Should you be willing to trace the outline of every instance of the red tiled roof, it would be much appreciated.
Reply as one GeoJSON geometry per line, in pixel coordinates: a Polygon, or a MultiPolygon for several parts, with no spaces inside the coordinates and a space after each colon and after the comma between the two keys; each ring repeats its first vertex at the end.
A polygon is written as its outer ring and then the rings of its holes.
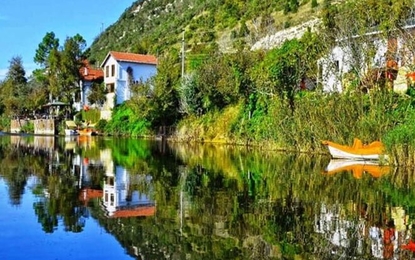
{"type": "Polygon", "coordinates": [[[85,188],[81,190],[79,194],[79,200],[82,202],[87,203],[90,199],[97,198],[101,198],[103,194],[103,192],[102,190],[98,190],[86,188],[85,188]]]}
{"type": "Polygon", "coordinates": [[[138,54],[133,53],[119,52],[111,51],[110,53],[114,58],[115,59],[119,61],[123,61],[132,62],[150,64],[157,64],[157,59],[156,57],[152,55],[148,55],[138,54]]]}
{"type": "Polygon", "coordinates": [[[96,80],[104,77],[104,74],[102,69],[98,69],[92,68],[87,60],[84,60],[83,63],[82,67],[79,70],[80,74],[82,79],[88,81],[96,80]]]}
{"type": "Polygon", "coordinates": [[[147,55],[131,53],[123,52],[110,51],[104,60],[101,66],[102,67],[105,63],[110,55],[114,57],[117,61],[132,62],[134,63],[151,64],[157,65],[157,59],[155,56],[151,55],[147,55]]]}
{"type": "Polygon", "coordinates": [[[144,207],[140,207],[133,209],[119,210],[115,211],[113,215],[110,217],[114,218],[129,217],[148,216],[152,216],[155,214],[156,208],[155,206],[148,206],[144,207]]]}

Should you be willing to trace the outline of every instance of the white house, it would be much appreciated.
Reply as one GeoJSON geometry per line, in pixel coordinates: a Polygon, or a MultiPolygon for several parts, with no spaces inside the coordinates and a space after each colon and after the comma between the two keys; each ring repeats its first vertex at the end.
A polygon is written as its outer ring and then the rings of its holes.
{"type": "MultiPolygon", "coordinates": [[[[374,69],[380,73],[387,73],[383,75],[377,75],[378,78],[387,76],[388,71],[400,67],[401,61],[396,57],[397,51],[394,51],[394,59],[387,56],[391,53],[390,46],[391,46],[390,41],[373,38],[371,43],[376,51],[373,58],[364,56],[364,53],[358,54],[352,51],[350,47],[345,44],[340,43],[332,49],[329,55],[319,60],[320,74],[321,74],[319,78],[325,92],[341,92],[346,88],[348,73],[353,72],[357,72],[361,76],[365,75],[369,69],[374,69]]],[[[362,50],[367,49],[363,45],[362,50]]]]}
{"type": "MultiPolygon", "coordinates": [[[[400,92],[407,90],[407,75],[410,71],[408,67],[414,63],[413,51],[409,50],[414,47],[406,41],[403,35],[386,39],[382,38],[379,31],[374,31],[364,35],[352,37],[353,39],[344,39],[338,40],[336,45],[327,56],[318,61],[319,69],[319,82],[322,86],[324,92],[341,92],[347,88],[347,81],[348,73],[352,71],[359,73],[360,77],[374,80],[385,79],[389,79],[391,82],[395,91],[400,92]],[[373,48],[374,52],[370,57],[364,55],[368,48],[373,48]],[[361,39],[360,46],[351,44],[354,39],[361,39]]],[[[407,35],[414,35],[415,20],[409,19],[403,28],[407,35]]]]}
{"type": "Polygon", "coordinates": [[[110,51],[105,58],[101,65],[104,72],[104,82],[108,93],[107,96],[107,102],[104,106],[101,114],[101,118],[106,119],[110,118],[112,108],[116,105],[120,104],[131,98],[131,90],[130,86],[131,82],[147,81],[151,77],[156,74],[157,66],[157,59],[155,56],[121,52],[110,51]]]}

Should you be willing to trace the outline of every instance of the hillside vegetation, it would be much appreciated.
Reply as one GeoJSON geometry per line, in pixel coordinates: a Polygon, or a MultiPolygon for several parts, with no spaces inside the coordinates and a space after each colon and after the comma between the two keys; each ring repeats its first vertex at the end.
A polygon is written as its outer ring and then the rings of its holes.
{"type": "Polygon", "coordinates": [[[237,0],[161,0],[143,1],[139,0],[126,9],[117,22],[109,27],[97,37],[91,46],[89,52],[90,60],[101,62],[109,50],[125,51],[137,53],[159,55],[174,48],[179,49],[182,41],[182,33],[184,32],[187,53],[197,55],[207,53],[217,48],[225,52],[231,52],[241,48],[250,48],[256,41],[265,36],[312,19],[318,16],[323,1],[307,0],[303,1],[297,0],[260,1],[256,0],[247,1],[237,0]]]}

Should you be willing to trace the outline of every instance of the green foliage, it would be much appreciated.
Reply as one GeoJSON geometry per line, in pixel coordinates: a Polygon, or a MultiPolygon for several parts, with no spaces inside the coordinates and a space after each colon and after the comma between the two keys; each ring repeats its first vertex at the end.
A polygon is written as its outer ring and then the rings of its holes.
{"type": "Polygon", "coordinates": [[[0,117],[0,129],[1,131],[5,131],[7,132],[10,128],[11,121],[9,117],[8,117],[3,114],[1,114],[0,117]]]}
{"type": "Polygon", "coordinates": [[[134,94],[130,101],[128,103],[129,107],[141,118],[155,127],[162,126],[169,126],[175,123],[180,116],[178,111],[179,103],[178,89],[180,82],[180,73],[181,69],[177,52],[176,52],[160,58],[157,70],[157,74],[147,82],[144,82],[134,86],[132,90],[134,94]]]}
{"type": "Polygon", "coordinates": [[[343,4],[332,4],[331,1],[326,0],[323,4],[323,12],[322,10],[323,24],[325,25],[328,34],[335,34],[337,38],[344,38],[346,33],[350,36],[362,35],[368,32],[372,32],[375,30],[381,31],[385,36],[392,35],[394,30],[399,29],[404,25],[403,21],[407,18],[413,5],[413,1],[409,0],[392,0],[394,1],[386,0],[375,1],[367,0],[355,0],[347,1],[343,4]]]}
{"type": "MultiPolygon", "coordinates": [[[[233,30],[237,32],[235,40],[247,37],[258,37],[257,33],[266,35],[268,28],[274,28],[275,23],[274,16],[278,19],[282,25],[287,18],[280,15],[285,3],[289,3],[290,13],[295,13],[301,8],[299,0],[286,0],[266,1],[252,0],[248,1],[234,0],[219,0],[201,1],[185,0],[178,2],[171,0],[155,0],[149,3],[142,1],[137,1],[127,8],[116,23],[110,26],[95,39],[88,51],[90,60],[101,61],[110,50],[137,52],[144,54],[148,53],[161,55],[179,46],[182,32],[186,30],[186,42],[187,48],[196,54],[201,54],[197,49],[202,48],[210,50],[219,42],[223,36],[227,36],[229,32],[233,30]],[[262,26],[255,28],[251,26],[256,19],[263,21],[262,26]]],[[[291,24],[296,24],[304,17],[299,17],[291,24]]],[[[311,13],[311,7],[307,7],[306,14],[311,13]]],[[[231,47],[234,43],[230,42],[227,47],[231,47]]],[[[244,44],[245,48],[249,48],[249,44],[244,44]]]]}
{"type": "Polygon", "coordinates": [[[182,114],[189,115],[198,115],[203,110],[202,103],[202,96],[195,79],[194,74],[192,74],[189,76],[184,78],[183,82],[180,86],[178,91],[180,98],[180,110],[182,114]]]}
{"type": "Polygon", "coordinates": [[[23,62],[21,58],[17,56],[12,58],[9,62],[10,62],[9,68],[7,73],[6,78],[3,82],[0,82],[0,89],[1,87],[0,98],[1,108],[2,112],[9,116],[27,115],[29,109],[32,104],[26,99],[30,92],[29,85],[27,84],[27,80],[25,76],[25,71],[23,67],[23,62]]]}
{"type": "Polygon", "coordinates": [[[149,145],[146,141],[137,139],[132,139],[114,138],[107,141],[105,145],[112,149],[113,162],[128,169],[132,169],[136,165],[138,161],[145,160],[150,156],[150,149],[149,145]]]}
{"type": "Polygon", "coordinates": [[[324,50],[318,40],[318,36],[308,31],[300,40],[295,39],[284,42],[281,47],[272,50],[266,54],[264,60],[255,66],[253,73],[253,79],[259,91],[271,95],[278,95],[282,100],[287,99],[291,109],[294,110],[294,100],[296,92],[300,89],[298,87],[301,80],[306,77],[311,78],[315,78],[317,68],[315,62],[322,54],[324,50]]]}
{"type": "Polygon", "coordinates": [[[43,39],[41,43],[39,43],[34,59],[35,62],[45,68],[49,67],[49,56],[53,50],[57,50],[59,46],[59,39],[56,38],[54,32],[47,32],[43,39]]]}
{"type": "Polygon", "coordinates": [[[72,37],[67,37],[63,46],[59,47],[59,39],[55,38],[55,34],[52,32],[47,32],[42,41],[39,45],[35,56],[34,61],[42,67],[34,74],[36,78],[46,89],[48,94],[51,94],[53,99],[58,100],[72,104],[74,94],[79,91],[78,84],[80,77],[79,70],[81,66],[82,54],[85,48],[86,44],[85,40],[78,34],[72,37]]]}
{"type": "Polygon", "coordinates": [[[232,143],[257,144],[271,148],[289,150],[327,152],[321,141],[330,140],[345,144],[352,144],[353,138],[358,137],[366,144],[379,139],[384,142],[388,152],[398,165],[415,163],[415,145],[413,137],[415,130],[412,123],[415,119],[415,109],[411,104],[412,100],[388,91],[375,92],[370,95],[364,95],[354,92],[350,92],[342,94],[321,94],[313,92],[299,92],[294,98],[296,109],[292,112],[286,99],[282,99],[277,96],[271,97],[252,94],[247,103],[239,105],[237,109],[233,108],[233,112],[229,113],[231,106],[220,113],[209,113],[198,118],[190,118],[179,125],[179,133],[193,137],[198,140],[214,141],[219,136],[227,136],[227,140],[232,143]],[[227,122],[222,127],[221,122],[227,122]]]}
{"type": "Polygon", "coordinates": [[[93,81],[91,88],[91,90],[87,98],[88,98],[88,100],[91,104],[95,104],[99,106],[101,106],[105,103],[106,99],[106,96],[107,92],[103,83],[101,84],[94,82],[93,81]]]}
{"type": "Polygon", "coordinates": [[[34,133],[34,125],[32,121],[29,121],[29,122],[21,127],[20,131],[24,133],[34,133]]]}
{"type": "Polygon", "coordinates": [[[27,82],[27,78],[25,76],[25,70],[23,66],[23,62],[21,57],[19,56],[14,56],[16,57],[12,57],[12,59],[8,62],[10,63],[6,77],[6,80],[10,80],[13,84],[17,85],[21,85],[26,83],[27,82]]]}
{"type": "Polygon", "coordinates": [[[114,108],[111,120],[105,125],[104,131],[108,134],[114,135],[141,136],[145,136],[150,134],[150,123],[143,118],[137,117],[137,114],[130,108],[124,105],[114,108]]]}
{"type": "Polygon", "coordinates": [[[81,117],[78,119],[87,122],[89,122],[93,124],[97,123],[100,119],[100,110],[98,109],[90,109],[86,111],[84,110],[81,111],[81,117]]]}
{"type": "Polygon", "coordinates": [[[108,122],[108,121],[102,119],[97,122],[99,123],[96,123],[95,128],[97,130],[100,132],[104,132],[104,128],[105,129],[108,122]]]}
{"type": "Polygon", "coordinates": [[[298,11],[299,5],[299,1],[297,0],[286,0],[284,6],[284,14],[286,14],[290,12],[296,13],[298,11]]]}

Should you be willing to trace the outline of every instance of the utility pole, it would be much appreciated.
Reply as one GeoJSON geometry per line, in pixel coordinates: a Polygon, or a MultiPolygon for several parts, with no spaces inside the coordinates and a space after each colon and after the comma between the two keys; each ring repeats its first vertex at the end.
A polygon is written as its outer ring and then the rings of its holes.
{"type": "Polygon", "coordinates": [[[184,79],[184,69],[185,53],[185,46],[184,37],[185,33],[183,30],[182,38],[182,42],[181,59],[182,59],[181,62],[181,76],[183,82],[184,79]]]}

